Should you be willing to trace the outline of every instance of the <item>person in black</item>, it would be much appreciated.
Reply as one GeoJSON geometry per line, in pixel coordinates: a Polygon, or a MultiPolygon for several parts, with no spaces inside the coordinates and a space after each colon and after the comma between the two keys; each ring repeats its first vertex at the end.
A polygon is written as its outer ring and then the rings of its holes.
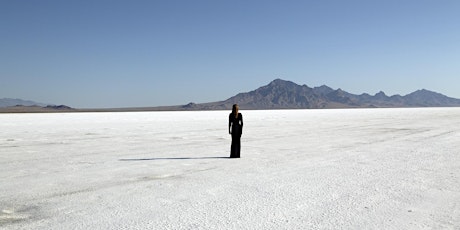
{"type": "Polygon", "coordinates": [[[229,134],[231,134],[232,138],[231,149],[230,158],[240,158],[240,150],[241,148],[240,143],[240,139],[242,134],[243,124],[243,119],[242,114],[238,112],[239,108],[237,104],[234,104],[232,109],[232,113],[230,113],[229,118],[229,134]]]}

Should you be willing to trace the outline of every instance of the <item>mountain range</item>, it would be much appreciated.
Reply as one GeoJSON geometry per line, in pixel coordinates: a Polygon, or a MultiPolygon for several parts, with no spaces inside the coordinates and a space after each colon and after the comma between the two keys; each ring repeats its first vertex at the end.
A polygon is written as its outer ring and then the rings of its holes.
{"type": "MultiPolygon", "coordinates": [[[[233,104],[238,104],[241,109],[319,109],[342,108],[386,108],[409,107],[460,107],[460,99],[451,98],[441,94],[424,89],[402,96],[398,95],[388,96],[382,91],[374,95],[370,95],[366,93],[359,95],[349,93],[341,89],[335,90],[325,85],[318,87],[311,88],[306,85],[299,85],[293,82],[280,79],[276,79],[268,84],[252,91],[238,94],[223,101],[196,104],[192,102],[185,105],[153,107],[129,108],[101,109],[73,109],[64,105],[60,106],[49,106],[43,107],[44,112],[60,111],[61,112],[87,112],[136,111],[168,111],[197,110],[230,110],[233,104]]],[[[33,109],[33,112],[40,112],[39,106],[43,106],[43,104],[30,101],[25,101],[17,99],[0,99],[0,107],[14,106],[12,107],[0,109],[0,112],[6,112],[13,111],[26,112],[33,109]]]]}
{"type": "Polygon", "coordinates": [[[48,112],[71,112],[76,110],[68,106],[62,105],[51,105],[37,102],[28,100],[16,99],[8,98],[0,99],[0,113],[30,113],[35,112],[33,113],[48,112]]]}
{"type": "Polygon", "coordinates": [[[35,102],[34,101],[18,99],[6,98],[2,98],[4,99],[0,99],[0,108],[6,107],[19,106],[17,105],[24,106],[39,106],[44,107],[42,106],[47,106],[47,104],[35,102]]]}
{"type": "Polygon", "coordinates": [[[311,88],[306,85],[299,85],[293,82],[280,79],[276,79],[267,85],[246,93],[240,93],[224,101],[200,104],[191,103],[187,105],[182,106],[182,109],[205,110],[230,109],[233,104],[237,104],[243,109],[315,109],[338,108],[381,108],[404,107],[451,107],[460,106],[460,99],[451,98],[441,94],[424,89],[416,91],[407,95],[403,96],[398,95],[388,96],[382,91],[374,95],[364,94],[358,95],[352,94],[340,89],[335,90],[325,85],[318,87],[311,88]]]}

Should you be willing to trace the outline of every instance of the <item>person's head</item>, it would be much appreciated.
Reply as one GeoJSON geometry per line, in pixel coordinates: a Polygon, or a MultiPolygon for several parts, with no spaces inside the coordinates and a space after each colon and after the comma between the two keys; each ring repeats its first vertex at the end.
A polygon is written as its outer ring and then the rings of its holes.
{"type": "Polygon", "coordinates": [[[239,116],[238,115],[239,108],[237,104],[234,104],[232,108],[232,112],[235,117],[239,116]]]}

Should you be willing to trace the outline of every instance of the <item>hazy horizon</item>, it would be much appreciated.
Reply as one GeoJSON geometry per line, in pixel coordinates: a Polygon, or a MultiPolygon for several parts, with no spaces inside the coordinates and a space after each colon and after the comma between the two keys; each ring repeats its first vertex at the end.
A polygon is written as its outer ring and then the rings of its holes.
{"type": "Polygon", "coordinates": [[[405,95],[420,89],[430,90],[455,98],[460,98],[460,27],[460,2],[451,0],[443,1],[384,1],[380,2],[358,1],[240,1],[225,2],[205,1],[85,1],[67,2],[47,1],[0,1],[0,48],[0,98],[17,98],[45,103],[62,104],[77,108],[139,107],[186,104],[190,102],[201,103],[223,100],[242,92],[248,92],[279,78],[314,87],[324,85],[356,94],[384,92],[388,95],[405,95]]]}
{"type": "MultiPolygon", "coordinates": [[[[224,101],[230,98],[229,96],[228,98],[216,100],[217,101],[211,101],[199,102],[191,101],[186,103],[180,104],[160,105],[163,106],[176,106],[185,105],[191,103],[199,104],[204,103],[216,102],[220,101],[224,101]]],[[[36,101],[27,99],[17,98],[0,98],[1,99],[24,100],[22,101],[38,103],[45,105],[56,105],[58,104],[36,101]]],[[[87,108],[79,107],[75,107],[73,108],[88,109],[96,109],[101,108],[99,109],[110,108],[129,108],[134,106],[125,106],[123,107],[85,107],[87,108]]],[[[396,94],[390,95],[385,92],[382,92],[389,97],[397,95],[404,96],[415,92],[419,90],[425,90],[432,91],[429,89],[418,89],[418,90],[411,92],[403,94],[396,94]]],[[[358,94],[354,94],[357,95],[368,94],[372,96],[376,95],[383,91],[381,91],[374,94],[371,94],[367,92],[363,92],[358,94]]],[[[313,88],[323,86],[328,86],[323,84],[324,85],[316,86],[308,86],[307,84],[308,87],[313,88]]],[[[460,98],[451,97],[442,93],[445,96],[452,98],[459,99],[460,101],[460,98]]],[[[157,107],[155,106],[151,106],[145,105],[147,106],[138,106],[141,107],[157,107]]],[[[347,92],[347,90],[341,88],[339,89],[343,90],[347,92]]],[[[293,82],[299,85],[305,85],[303,84],[299,84],[295,82],[293,82]]],[[[283,80],[288,81],[290,80],[280,79],[283,80]]],[[[248,93],[246,92],[239,92],[242,93],[248,93]]],[[[332,89],[336,90],[340,88],[335,89],[336,88],[332,89]]],[[[250,91],[257,90],[255,89],[254,89],[250,91]]],[[[441,93],[439,92],[433,92],[436,93],[441,93]]],[[[231,97],[235,96],[237,95],[233,95],[231,97]]],[[[65,104],[60,104],[63,105],[67,105],[65,104]]]]}

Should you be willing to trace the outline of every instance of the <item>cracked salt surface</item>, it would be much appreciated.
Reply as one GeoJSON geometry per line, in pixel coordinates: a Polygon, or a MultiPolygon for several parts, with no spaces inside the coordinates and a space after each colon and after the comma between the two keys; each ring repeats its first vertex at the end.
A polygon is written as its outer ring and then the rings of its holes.
{"type": "Polygon", "coordinates": [[[417,109],[288,110],[270,111],[244,111],[245,127],[242,139],[242,159],[228,159],[231,139],[227,130],[228,111],[196,112],[83,113],[57,114],[0,114],[0,229],[338,229],[456,229],[460,228],[460,108],[424,108],[417,109]]]}

